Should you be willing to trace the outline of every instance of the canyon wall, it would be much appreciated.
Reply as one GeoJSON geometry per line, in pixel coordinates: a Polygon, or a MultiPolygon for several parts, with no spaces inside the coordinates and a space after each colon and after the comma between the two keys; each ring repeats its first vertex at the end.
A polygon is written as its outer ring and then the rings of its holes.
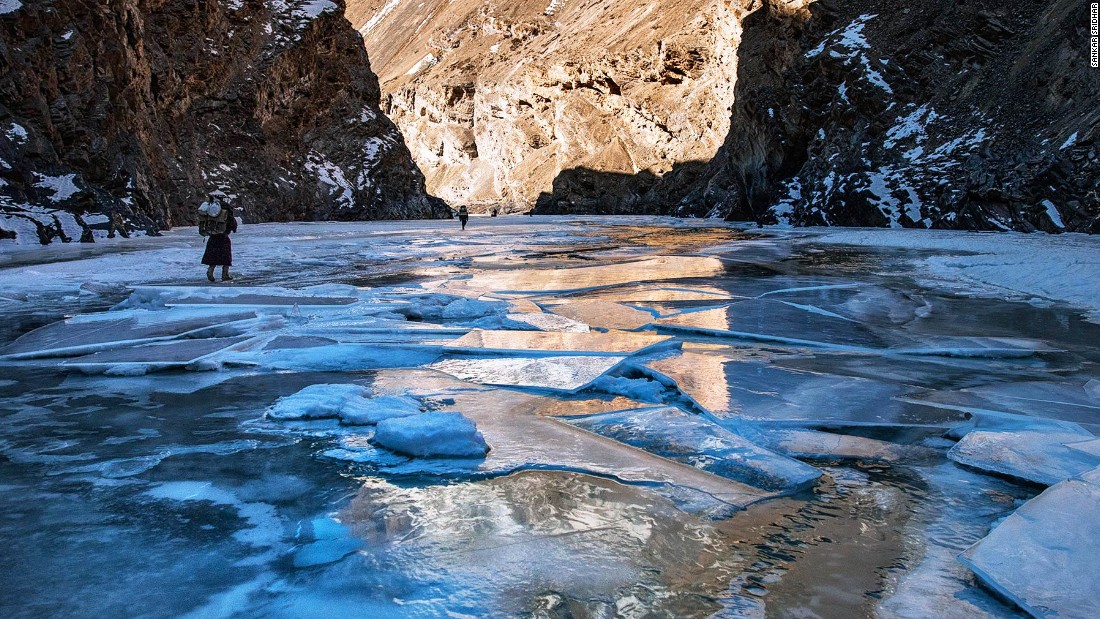
{"type": "Polygon", "coordinates": [[[1089,67],[1089,4],[1082,0],[923,0],[900,5],[882,0],[771,0],[745,20],[731,130],[718,156],[705,167],[638,183],[646,188],[639,210],[695,215],[720,214],[730,219],[799,225],[874,226],[1100,232],[1100,145],[1098,141],[1100,70],[1089,67]]]}
{"type": "Polygon", "coordinates": [[[446,204],[425,194],[424,181],[395,126],[379,111],[380,91],[360,37],[343,16],[343,0],[5,0],[0,12],[0,237],[18,241],[91,240],[107,234],[112,220],[123,229],[149,232],[194,222],[196,208],[206,190],[222,190],[238,208],[246,221],[341,220],[448,216],[446,204]]]}
{"type": "MultiPolygon", "coordinates": [[[[384,90],[384,111],[398,124],[427,179],[428,189],[451,203],[513,211],[529,210],[565,171],[583,169],[605,175],[662,177],[686,162],[704,163],[713,157],[729,130],[729,109],[733,100],[741,17],[753,7],[753,0],[519,0],[504,3],[487,0],[349,0],[347,16],[362,34],[384,90]]],[[[629,212],[634,205],[615,202],[606,212],[629,212]]]]}

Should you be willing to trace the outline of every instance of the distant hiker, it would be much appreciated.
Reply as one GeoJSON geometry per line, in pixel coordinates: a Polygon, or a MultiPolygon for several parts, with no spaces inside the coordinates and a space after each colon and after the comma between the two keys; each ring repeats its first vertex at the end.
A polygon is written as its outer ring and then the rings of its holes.
{"type": "Polygon", "coordinates": [[[222,281],[232,281],[229,271],[232,261],[232,246],[229,234],[237,231],[237,224],[232,206],[222,204],[217,193],[211,191],[206,202],[202,203],[199,208],[199,233],[207,238],[206,248],[201,263],[208,266],[207,273],[207,279],[211,282],[215,282],[214,273],[215,266],[222,266],[222,281]]]}
{"type": "Polygon", "coordinates": [[[466,226],[469,219],[469,213],[466,206],[461,206],[458,212],[458,217],[461,224],[462,230],[464,230],[466,226]]]}

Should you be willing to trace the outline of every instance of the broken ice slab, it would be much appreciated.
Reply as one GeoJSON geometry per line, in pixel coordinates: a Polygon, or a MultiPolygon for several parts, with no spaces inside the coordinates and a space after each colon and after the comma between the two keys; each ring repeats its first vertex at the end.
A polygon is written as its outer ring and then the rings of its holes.
{"type": "Polygon", "coordinates": [[[447,283],[446,288],[470,288],[505,293],[544,292],[566,292],[641,282],[709,277],[720,274],[725,270],[722,261],[714,257],[664,256],[642,261],[566,269],[545,269],[501,270],[482,273],[475,278],[447,283]]]}
{"type": "Polygon", "coordinates": [[[557,332],[483,330],[477,329],[448,344],[444,349],[449,352],[481,354],[518,353],[529,355],[609,355],[618,356],[635,354],[656,348],[662,345],[674,347],[679,345],[670,336],[618,331],[577,333],[557,332]]]}
{"type": "Polygon", "coordinates": [[[126,312],[113,312],[70,319],[44,326],[27,333],[0,351],[1,356],[12,359],[27,359],[86,355],[101,351],[182,337],[199,337],[205,332],[255,318],[253,312],[227,312],[198,314],[187,312],[153,312],[137,314],[126,312]]]}
{"type": "Polygon", "coordinates": [[[920,338],[920,345],[890,348],[890,353],[920,356],[936,356],[987,359],[1015,359],[1031,357],[1041,353],[1061,352],[1061,350],[1053,347],[1043,341],[1020,338],[949,336],[925,336],[920,338]]]}
{"type": "Polygon", "coordinates": [[[958,559],[983,583],[1033,616],[1039,618],[1051,617],[1085,619],[1100,618],[1100,537],[1096,533],[1095,523],[1100,521],[1100,470],[1093,470],[1046,489],[1042,494],[1026,503],[992,530],[989,535],[965,551],[958,559]]]}
{"type": "Polygon", "coordinates": [[[863,350],[881,348],[885,344],[875,333],[859,323],[842,317],[805,309],[778,301],[754,299],[735,303],[714,309],[686,312],[658,320],[655,325],[658,329],[781,344],[793,346],[842,350],[863,350]]]}
{"type": "Polygon", "coordinates": [[[430,384],[432,393],[417,392],[426,402],[435,402],[439,410],[461,412],[475,422],[491,449],[479,470],[498,473],[533,468],[585,472],[630,483],[675,485],[706,494],[726,505],[739,508],[776,494],[676,462],[575,427],[554,417],[536,414],[552,398],[510,390],[474,388],[456,381],[420,380],[415,373],[406,374],[394,372],[376,377],[375,389],[397,392],[407,385],[430,384]]]}
{"type": "Polygon", "coordinates": [[[580,333],[586,333],[590,331],[589,324],[561,315],[543,313],[539,312],[512,313],[505,316],[506,321],[520,324],[516,326],[526,325],[541,331],[580,333]]]}
{"type": "Polygon", "coordinates": [[[922,404],[965,411],[977,415],[986,414],[996,416],[1011,416],[1053,420],[1077,424],[1094,431],[1100,430],[1100,381],[1091,379],[1087,381],[1054,380],[1034,381],[1029,380],[998,383],[967,388],[955,391],[931,391],[912,395],[910,400],[922,404]]]}
{"type": "Polygon", "coordinates": [[[200,366],[200,362],[211,356],[253,339],[247,336],[226,338],[192,339],[148,344],[120,349],[108,350],[62,362],[62,367],[78,370],[87,373],[105,373],[123,375],[139,375],[152,371],[200,366]]]}
{"type": "Polygon", "coordinates": [[[227,362],[253,365],[278,370],[324,371],[352,372],[382,368],[408,368],[426,365],[438,359],[441,354],[441,346],[430,344],[342,343],[315,347],[281,348],[234,353],[225,357],[227,362]]]}
{"type": "Polygon", "coordinates": [[[924,446],[900,444],[866,437],[805,429],[790,429],[769,427],[758,429],[741,426],[740,431],[747,438],[759,445],[794,458],[836,460],[834,459],[897,463],[926,463],[941,459],[943,453],[924,446]]]}
{"type": "Polygon", "coordinates": [[[620,356],[555,356],[494,358],[486,357],[445,359],[432,364],[431,368],[444,372],[459,379],[479,384],[544,389],[574,393],[584,388],[627,358],[620,356]]]}
{"type": "MultiPolygon", "coordinates": [[[[739,538],[727,527],[688,515],[648,489],[586,475],[553,471],[530,471],[492,479],[443,485],[403,484],[377,479],[363,479],[363,487],[339,516],[365,544],[365,564],[394,571],[381,576],[371,588],[371,599],[396,600],[392,608],[365,608],[357,598],[348,613],[369,617],[473,617],[507,617],[532,616],[532,599],[539,608],[569,609],[569,617],[613,616],[615,604],[602,601],[610,590],[625,596],[619,615],[682,615],[664,605],[661,612],[646,612],[656,600],[687,600],[693,610],[702,598],[710,609],[743,560],[729,549],[739,538]],[[630,589],[652,596],[639,604],[630,589]]],[[[364,582],[363,568],[358,566],[339,579],[324,573],[320,582],[294,585],[311,588],[313,607],[333,608],[333,597],[350,582],[364,582]]]]}
{"type": "Polygon", "coordinates": [[[201,299],[189,298],[165,303],[166,307],[220,306],[231,305],[273,307],[298,306],[304,308],[340,306],[350,305],[358,302],[357,298],[342,297],[286,296],[270,294],[242,294],[231,297],[220,297],[209,299],[201,299]]]}
{"type": "Polygon", "coordinates": [[[732,423],[742,420],[754,420],[785,425],[821,426],[892,425],[948,427],[965,420],[966,412],[939,409],[896,401],[895,396],[902,392],[903,386],[862,378],[803,371],[783,367],[752,359],[753,351],[733,349],[705,351],[696,350],[646,362],[644,367],[671,383],[700,408],[732,423]]]}
{"type": "Polygon", "coordinates": [[[155,308],[181,306],[191,307],[200,306],[273,306],[277,307],[298,305],[302,307],[324,307],[349,305],[359,301],[358,296],[350,296],[346,294],[316,294],[305,291],[276,287],[247,287],[243,286],[223,287],[199,286],[139,286],[134,288],[129,298],[120,307],[127,308],[150,307],[155,308]]]}
{"type": "Polygon", "coordinates": [[[610,413],[570,420],[576,426],[639,448],[651,453],[687,464],[709,472],[763,489],[780,492],[796,492],[812,485],[822,475],[818,469],[795,460],[760,447],[698,415],[692,415],[674,407],[661,407],[610,413]]]}
{"type": "MultiPolygon", "coordinates": [[[[627,303],[670,302],[689,301],[710,302],[717,304],[737,298],[748,298],[735,296],[724,290],[713,286],[695,285],[688,287],[666,287],[651,285],[624,285],[583,292],[583,298],[608,302],[627,303]]],[[[572,297],[568,295],[562,295],[563,301],[572,297]]]]}
{"type": "Polygon", "coordinates": [[[1051,485],[1100,466],[1100,457],[1081,450],[1068,447],[1066,443],[1078,443],[1082,441],[1081,434],[1039,432],[1031,431],[1002,432],[974,431],[964,436],[948,453],[948,457],[961,464],[984,471],[1044,485],[1051,485]]]}
{"type": "Polygon", "coordinates": [[[581,301],[549,305],[549,310],[555,314],[584,323],[590,326],[604,329],[627,330],[634,330],[648,325],[655,320],[654,316],[648,312],[610,301],[581,301]]]}

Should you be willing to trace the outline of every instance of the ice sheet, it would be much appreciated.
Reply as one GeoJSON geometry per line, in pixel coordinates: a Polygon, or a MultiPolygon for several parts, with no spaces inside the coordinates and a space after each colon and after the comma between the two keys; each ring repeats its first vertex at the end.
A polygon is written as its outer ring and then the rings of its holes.
{"type": "Polygon", "coordinates": [[[633,355],[662,345],[679,346],[668,336],[618,331],[577,333],[489,330],[478,329],[450,343],[444,348],[449,352],[482,353],[514,353],[554,355],[633,355]]]}
{"type": "Polygon", "coordinates": [[[743,353],[712,351],[708,352],[689,352],[647,362],[645,367],[672,382],[693,402],[702,409],[734,424],[749,420],[786,425],[822,426],[873,426],[880,425],[948,427],[965,420],[967,413],[909,404],[894,399],[905,387],[894,384],[861,378],[795,370],[752,359],[750,350],[743,353]]]}
{"type": "Polygon", "coordinates": [[[713,309],[687,312],[658,320],[655,324],[661,329],[672,331],[700,333],[714,336],[807,347],[843,350],[863,350],[883,347],[884,343],[877,335],[857,322],[808,310],[778,301],[752,299],[713,309]]]}
{"type": "Polygon", "coordinates": [[[254,313],[228,312],[200,315],[172,312],[153,317],[147,315],[139,316],[124,314],[117,318],[111,313],[97,315],[94,320],[86,316],[50,324],[25,334],[11,344],[0,350],[0,354],[15,359],[23,359],[85,355],[114,348],[189,336],[194,337],[216,327],[255,318],[254,313]]]}
{"type": "Polygon", "coordinates": [[[484,273],[473,279],[452,283],[447,287],[459,287],[515,293],[530,292],[564,292],[642,282],[695,278],[712,276],[722,273],[724,268],[722,261],[713,257],[665,256],[641,261],[580,268],[543,270],[537,269],[493,271],[484,273]]]}
{"type": "MultiPolygon", "coordinates": [[[[85,372],[114,371],[125,374],[128,367],[139,375],[148,371],[191,366],[216,353],[222,352],[252,339],[247,336],[227,338],[193,339],[149,344],[120,349],[109,350],[71,359],[60,364],[63,367],[81,370],[85,372]]],[[[195,367],[199,369],[212,369],[205,367],[195,367]]]]}
{"type": "MultiPolygon", "coordinates": [[[[737,509],[774,494],[673,461],[575,427],[548,414],[560,406],[550,397],[514,391],[482,388],[474,389],[455,380],[430,373],[390,371],[377,376],[374,387],[383,391],[405,389],[409,384],[422,386],[415,395],[445,411],[459,411],[474,421],[492,449],[478,469],[498,472],[529,469],[547,469],[584,472],[632,483],[669,485],[690,490],[728,507],[737,509]]],[[[582,403],[581,410],[599,410],[608,407],[605,403],[592,406],[582,403]]],[[[714,506],[704,502],[709,510],[714,506]]]]}
{"type": "Polygon", "coordinates": [[[982,470],[1045,485],[1051,485],[1100,466],[1100,457],[1067,447],[1067,443],[1081,442],[1081,435],[1030,431],[1004,432],[975,431],[967,434],[947,453],[951,459],[961,464],[982,470]]]}
{"type": "Polygon", "coordinates": [[[583,333],[589,332],[589,325],[562,315],[541,313],[534,313],[507,314],[505,318],[512,322],[525,324],[541,331],[583,333]]]}
{"type": "Polygon", "coordinates": [[[767,490],[783,492],[796,492],[813,484],[822,473],[813,467],[763,448],[697,415],[690,415],[676,408],[662,407],[611,413],[571,420],[574,425],[658,455],[691,465],[709,472],[767,490]]]}
{"type": "Polygon", "coordinates": [[[470,358],[451,358],[436,362],[429,367],[470,382],[490,385],[538,388],[572,393],[581,390],[623,361],[627,357],[615,356],[544,356],[540,357],[470,358]]]}
{"type": "Polygon", "coordinates": [[[653,322],[655,317],[648,313],[622,304],[606,301],[585,301],[550,305],[549,310],[555,314],[576,320],[597,328],[625,330],[639,329],[653,322]]]}
{"type": "Polygon", "coordinates": [[[1056,484],[1024,505],[998,525],[989,535],[964,552],[958,559],[985,584],[1021,607],[1034,617],[1062,617],[1083,619],[1100,616],[1100,540],[1093,525],[1100,517],[1100,480],[1095,470],[1088,474],[1056,484]]]}

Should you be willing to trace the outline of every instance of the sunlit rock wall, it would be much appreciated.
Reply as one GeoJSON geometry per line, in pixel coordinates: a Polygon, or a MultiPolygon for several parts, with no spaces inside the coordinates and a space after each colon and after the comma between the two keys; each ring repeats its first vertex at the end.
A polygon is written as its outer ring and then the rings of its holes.
{"type": "Polygon", "coordinates": [[[584,2],[576,0],[520,0],[505,3],[482,0],[348,0],[348,18],[363,35],[384,92],[384,110],[399,125],[433,193],[453,203],[524,211],[533,206],[540,193],[549,191],[563,170],[588,169],[613,175],[664,175],[683,162],[710,161],[729,131],[729,109],[733,99],[741,16],[751,8],[752,0],[669,0],[584,2]]]}

